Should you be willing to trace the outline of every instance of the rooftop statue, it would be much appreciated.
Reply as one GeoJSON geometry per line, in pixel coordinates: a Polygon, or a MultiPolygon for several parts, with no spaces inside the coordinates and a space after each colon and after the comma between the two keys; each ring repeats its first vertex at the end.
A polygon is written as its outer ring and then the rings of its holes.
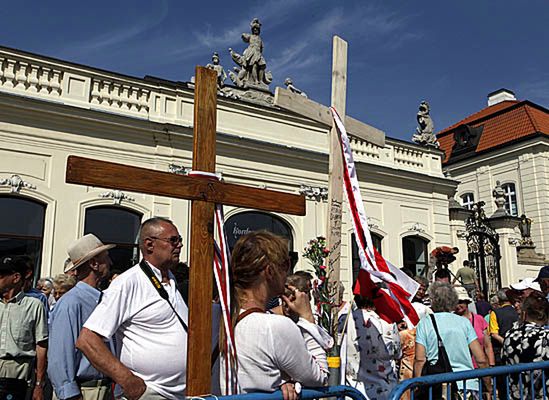
{"type": "Polygon", "coordinates": [[[206,68],[216,71],[217,75],[217,81],[218,89],[220,89],[224,87],[224,82],[227,78],[227,75],[224,69],[220,64],[220,61],[219,56],[217,52],[214,52],[212,56],[212,63],[206,64],[206,68]]]}
{"type": "Polygon", "coordinates": [[[263,43],[260,34],[261,24],[258,18],[254,18],[251,23],[251,34],[245,33],[242,34],[242,40],[249,45],[241,55],[229,48],[230,54],[233,60],[239,67],[235,67],[233,71],[229,72],[229,77],[237,87],[250,87],[259,89],[268,90],[268,86],[272,81],[272,76],[270,71],[266,71],[266,62],[263,56],[263,43]]]}
{"type": "Polygon", "coordinates": [[[430,109],[429,105],[426,101],[422,101],[420,104],[418,113],[417,114],[418,127],[416,129],[416,134],[413,134],[412,141],[418,144],[425,146],[431,146],[437,148],[440,146],[434,133],[434,124],[430,116],[430,109]]]}
{"type": "Polygon", "coordinates": [[[295,93],[307,98],[307,97],[306,93],[294,86],[293,83],[292,79],[288,77],[288,78],[285,79],[284,84],[287,88],[289,90],[293,93],[295,93]]]}

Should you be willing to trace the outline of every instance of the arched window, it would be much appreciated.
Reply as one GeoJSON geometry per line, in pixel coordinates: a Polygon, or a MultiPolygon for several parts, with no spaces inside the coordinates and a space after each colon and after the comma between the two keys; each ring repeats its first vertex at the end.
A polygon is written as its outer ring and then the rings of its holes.
{"type": "Polygon", "coordinates": [[[89,207],[86,211],[85,220],[84,234],[91,233],[95,234],[104,244],[116,244],[116,247],[110,250],[109,254],[113,262],[113,270],[125,271],[139,261],[138,235],[142,217],[140,213],[118,207],[106,206],[89,207]]]}
{"type": "MultiPolygon", "coordinates": [[[[358,277],[358,273],[360,269],[360,260],[358,251],[358,247],[355,239],[356,237],[354,233],[351,236],[352,260],[353,287],[354,283],[358,277]]],[[[382,254],[382,236],[371,232],[372,241],[374,246],[379,253],[382,254]]]]}
{"type": "Polygon", "coordinates": [[[466,193],[461,196],[461,202],[462,206],[468,210],[471,210],[474,204],[474,194],[472,193],[466,193]]]}
{"type": "Polygon", "coordinates": [[[505,208],[508,214],[514,216],[518,216],[517,197],[514,183],[507,183],[502,185],[502,188],[505,194],[505,208]]]}
{"type": "Polygon", "coordinates": [[[5,196],[0,196],[0,256],[11,255],[29,255],[34,261],[36,266],[35,271],[35,279],[40,276],[40,268],[42,249],[45,214],[46,206],[41,203],[19,197],[5,196]]]}
{"type": "Polygon", "coordinates": [[[250,211],[245,211],[232,216],[226,221],[225,226],[229,247],[232,249],[238,239],[242,236],[254,231],[265,230],[286,238],[289,242],[289,246],[290,250],[293,250],[293,236],[290,226],[282,219],[274,215],[262,212],[250,211]]]}
{"type": "Polygon", "coordinates": [[[227,219],[225,226],[229,248],[232,249],[239,238],[251,232],[261,230],[266,230],[283,237],[288,240],[289,250],[293,267],[297,261],[299,256],[294,250],[294,240],[291,228],[285,221],[278,217],[268,213],[253,211],[246,211],[234,215],[227,219]]]}
{"type": "Polygon", "coordinates": [[[411,270],[416,275],[424,276],[428,261],[428,256],[427,249],[428,241],[418,236],[407,236],[402,239],[403,257],[403,267],[411,270]]]}

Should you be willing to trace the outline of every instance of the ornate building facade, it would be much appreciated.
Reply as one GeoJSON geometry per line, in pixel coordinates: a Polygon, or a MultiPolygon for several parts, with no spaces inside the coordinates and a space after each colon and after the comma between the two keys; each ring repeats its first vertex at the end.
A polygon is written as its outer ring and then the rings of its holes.
{"type": "MultiPolygon", "coordinates": [[[[135,235],[141,221],[152,216],[166,216],[175,222],[184,238],[183,261],[188,257],[190,202],[180,200],[64,183],[67,156],[75,155],[182,174],[192,164],[193,84],[168,81],[149,77],[136,78],[7,48],[0,48],[0,251],[32,254],[39,266],[37,276],[49,276],[62,272],[68,244],[83,233],[93,232],[104,241],[119,245],[111,252],[117,267],[125,269],[139,258],[135,235]]],[[[267,104],[219,92],[217,117],[217,168],[225,181],[296,193],[301,192],[307,195],[307,213],[304,218],[227,207],[225,211],[230,242],[251,230],[266,228],[287,236],[292,250],[299,255],[309,239],[325,234],[327,216],[326,193],[328,174],[328,134],[330,127],[267,104]]],[[[444,176],[442,170],[442,151],[388,138],[384,147],[378,147],[357,138],[351,140],[366,209],[375,241],[385,256],[394,263],[421,273],[428,261],[428,252],[437,246],[453,244],[449,223],[448,198],[454,194],[458,182],[444,176]]],[[[352,229],[345,211],[342,242],[342,279],[350,286],[357,260],[352,244],[352,229]]],[[[299,257],[297,268],[307,269],[307,262],[299,257]]]]}
{"type": "Polygon", "coordinates": [[[453,212],[457,218],[452,219],[454,240],[463,249],[468,249],[471,261],[484,249],[471,246],[466,233],[465,219],[474,214],[479,202],[484,202],[483,209],[489,227],[499,234],[500,259],[498,268],[501,281],[504,285],[529,276],[536,276],[540,266],[546,264],[545,257],[549,250],[549,110],[528,100],[518,101],[512,91],[502,89],[488,95],[488,106],[436,134],[441,148],[445,152],[443,167],[447,175],[459,181],[453,212]],[[459,210],[459,204],[470,213],[459,210]]]}

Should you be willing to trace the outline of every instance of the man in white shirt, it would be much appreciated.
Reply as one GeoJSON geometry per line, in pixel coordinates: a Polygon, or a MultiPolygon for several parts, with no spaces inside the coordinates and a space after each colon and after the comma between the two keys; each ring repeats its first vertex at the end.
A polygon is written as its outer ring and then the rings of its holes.
{"type": "Polygon", "coordinates": [[[169,269],[178,263],[182,246],[182,239],[177,229],[170,220],[158,217],[149,219],[142,224],[139,239],[140,248],[143,255],[143,261],[119,276],[104,293],[102,300],[85,324],[76,345],[98,370],[109,376],[122,387],[125,397],[129,400],[184,399],[186,385],[187,321],[188,309],[176,287],[174,278],[169,269]],[[119,350],[119,359],[112,355],[104,342],[115,333],[119,350]],[[164,299],[145,272],[147,270],[160,281],[167,295],[169,302],[164,299]]]}

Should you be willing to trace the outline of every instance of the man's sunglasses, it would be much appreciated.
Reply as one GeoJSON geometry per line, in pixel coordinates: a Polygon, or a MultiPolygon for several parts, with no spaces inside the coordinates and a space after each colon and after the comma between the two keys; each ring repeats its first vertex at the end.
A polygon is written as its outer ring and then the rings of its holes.
{"type": "Polygon", "coordinates": [[[181,243],[182,243],[182,237],[180,236],[172,236],[168,238],[163,238],[151,236],[148,238],[152,239],[161,240],[167,242],[169,242],[172,246],[176,246],[181,243]]]}

